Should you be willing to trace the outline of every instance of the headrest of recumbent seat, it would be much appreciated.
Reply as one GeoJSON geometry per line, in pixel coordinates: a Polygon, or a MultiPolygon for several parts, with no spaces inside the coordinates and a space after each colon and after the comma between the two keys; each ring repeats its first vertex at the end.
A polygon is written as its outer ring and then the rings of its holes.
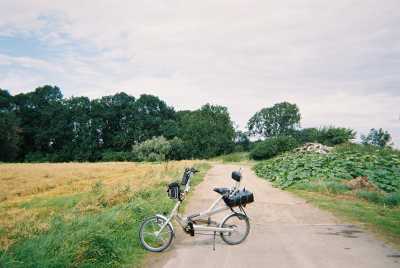
{"type": "Polygon", "coordinates": [[[233,171],[232,174],[232,179],[233,179],[238,182],[240,182],[242,177],[241,173],[238,171],[233,171]]]}

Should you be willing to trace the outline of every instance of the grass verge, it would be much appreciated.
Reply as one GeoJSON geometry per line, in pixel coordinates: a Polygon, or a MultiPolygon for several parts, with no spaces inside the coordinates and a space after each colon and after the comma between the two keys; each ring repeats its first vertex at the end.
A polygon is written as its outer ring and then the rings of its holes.
{"type": "MultiPolygon", "coordinates": [[[[138,237],[138,229],[142,220],[146,217],[158,213],[170,210],[174,203],[168,199],[165,187],[166,179],[155,181],[140,190],[133,190],[127,185],[121,185],[112,189],[101,181],[94,182],[88,192],[80,192],[62,196],[42,195],[24,200],[20,202],[4,203],[0,204],[0,213],[7,213],[11,210],[15,210],[17,215],[29,212],[31,216],[13,222],[14,226],[0,227],[0,235],[4,235],[11,242],[0,249],[0,267],[109,267],[140,266],[146,253],[140,244],[138,237]]],[[[194,164],[201,172],[193,178],[193,185],[199,184],[209,167],[206,163],[194,164]]],[[[170,173],[172,179],[177,175],[179,164],[170,173]]]]}

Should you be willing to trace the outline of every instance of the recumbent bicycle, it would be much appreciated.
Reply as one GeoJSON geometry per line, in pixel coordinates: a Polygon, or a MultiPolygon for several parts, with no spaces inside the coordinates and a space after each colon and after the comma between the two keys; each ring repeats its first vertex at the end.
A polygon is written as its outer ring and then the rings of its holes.
{"type": "Polygon", "coordinates": [[[244,209],[246,204],[254,202],[254,197],[253,193],[245,189],[240,189],[240,183],[242,179],[241,170],[232,172],[232,178],[236,183],[230,188],[213,188],[221,196],[205,211],[187,216],[182,216],[179,212],[180,207],[190,189],[190,184],[192,176],[199,171],[194,168],[186,168],[183,175],[181,182],[174,182],[168,185],[168,196],[172,199],[176,200],[176,204],[168,216],[157,214],[144,220],[140,227],[139,234],[141,244],[146,249],[153,252],[161,252],[168,248],[171,244],[175,235],[174,227],[171,223],[173,218],[181,226],[186,233],[192,236],[196,234],[209,234],[214,236],[214,251],[216,234],[220,235],[223,241],[230,245],[236,245],[242,243],[248,236],[250,229],[250,224],[249,219],[244,209]],[[220,222],[212,221],[211,216],[228,210],[232,211],[220,222]]]}

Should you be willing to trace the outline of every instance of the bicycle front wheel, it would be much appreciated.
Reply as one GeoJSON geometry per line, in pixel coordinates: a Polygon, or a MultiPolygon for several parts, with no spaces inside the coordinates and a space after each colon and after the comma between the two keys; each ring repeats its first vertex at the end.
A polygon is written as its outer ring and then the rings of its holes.
{"type": "Polygon", "coordinates": [[[153,217],[146,219],[142,224],[139,231],[140,241],[143,247],[148,250],[152,252],[161,252],[168,248],[172,242],[173,238],[173,230],[170,224],[167,224],[161,232],[160,231],[162,226],[164,225],[165,221],[162,217],[154,216],[153,217]]]}
{"type": "Polygon", "coordinates": [[[246,215],[239,213],[233,213],[223,221],[222,225],[221,223],[222,228],[230,228],[234,230],[230,232],[221,232],[220,234],[223,241],[230,245],[236,245],[242,243],[247,237],[250,231],[250,225],[248,217],[246,215]]]}

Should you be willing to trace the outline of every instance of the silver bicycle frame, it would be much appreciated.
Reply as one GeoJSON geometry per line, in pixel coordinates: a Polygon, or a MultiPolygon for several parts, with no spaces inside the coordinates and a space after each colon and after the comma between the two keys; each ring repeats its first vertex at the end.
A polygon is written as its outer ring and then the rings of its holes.
{"type": "MultiPolygon", "coordinates": [[[[188,225],[189,221],[194,221],[204,219],[216,214],[231,209],[223,202],[223,198],[221,195],[217,200],[213,202],[211,206],[206,210],[196,215],[188,217],[182,217],[178,212],[179,208],[183,201],[177,201],[174,207],[168,217],[162,217],[166,220],[160,229],[156,234],[157,238],[162,231],[171,221],[174,218],[183,229],[188,225]],[[219,203],[223,203],[223,206],[218,207],[219,203]]],[[[217,227],[202,225],[193,224],[194,231],[220,232],[231,232],[235,230],[231,228],[224,228],[220,226],[217,227]]],[[[233,188],[231,189],[233,194],[239,190],[240,186],[240,182],[236,182],[233,188]]],[[[191,176],[186,184],[185,191],[185,195],[189,191],[190,187],[191,176]]],[[[231,214],[227,216],[228,218],[231,214]]],[[[224,220],[220,221],[223,222],[224,220]]]]}

